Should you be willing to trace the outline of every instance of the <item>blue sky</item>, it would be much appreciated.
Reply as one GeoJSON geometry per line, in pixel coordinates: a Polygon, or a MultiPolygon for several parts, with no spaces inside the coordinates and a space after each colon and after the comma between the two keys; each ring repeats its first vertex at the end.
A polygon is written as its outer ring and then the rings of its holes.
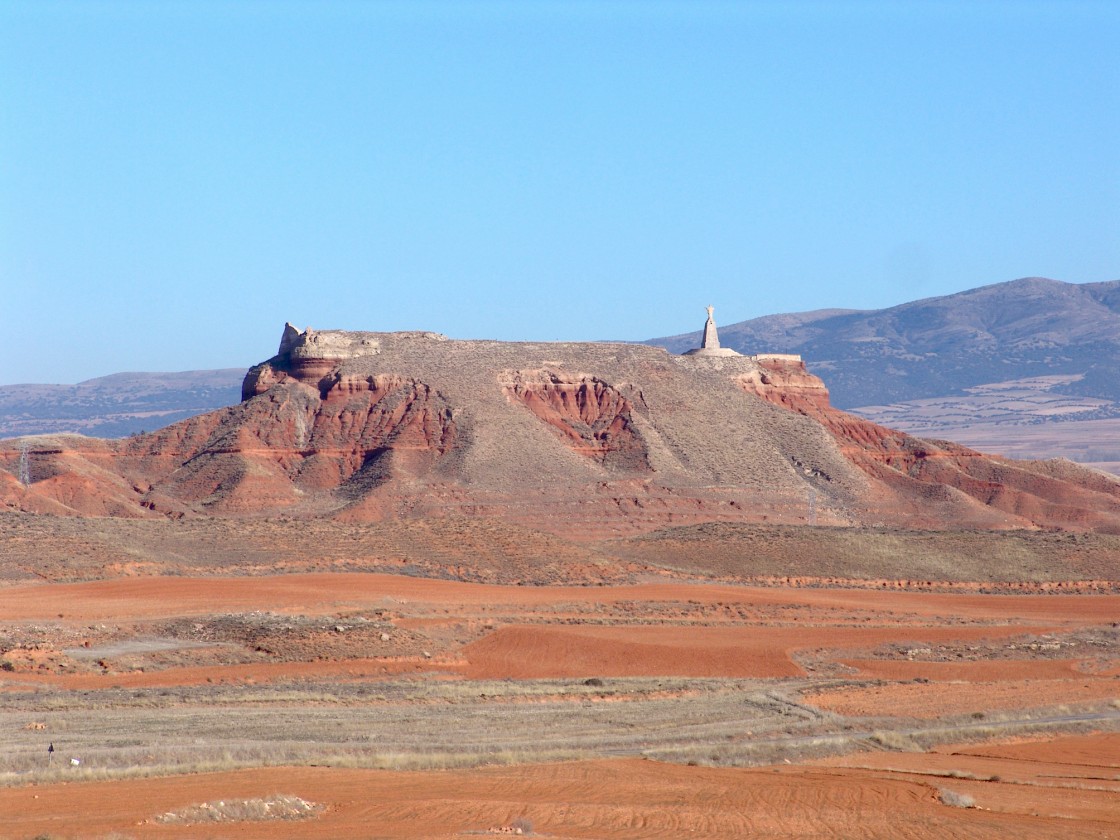
{"type": "Polygon", "coordinates": [[[1110,2],[435,2],[0,2],[0,308],[11,351],[0,362],[0,383],[74,381],[119,371],[248,366],[273,354],[285,320],[319,329],[431,329],[453,337],[544,340],[641,339],[699,329],[710,302],[721,325],[773,313],[830,307],[875,308],[1035,274],[1078,283],[1120,279],[1120,3],[1110,2]]]}

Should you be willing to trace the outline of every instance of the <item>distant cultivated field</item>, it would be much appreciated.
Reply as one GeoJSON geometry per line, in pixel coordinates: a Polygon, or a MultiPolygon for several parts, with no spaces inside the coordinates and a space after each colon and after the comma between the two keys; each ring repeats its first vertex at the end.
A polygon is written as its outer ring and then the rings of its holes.
{"type": "Polygon", "coordinates": [[[951,440],[984,452],[1022,460],[1063,458],[1120,475],[1120,418],[1116,404],[1109,399],[1056,393],[1054,388],[1076,382],[1077,376],[1057,376],[1036,377],[972,387],[963,395],[925,398],[887,405],[867,406],[851,409],[855,413],[889,427],[922,437],[951,440]]]}
{"type": "MultiPolygon", "coordinates": [[[[979,450],[1018,459],[1064,458],[1116,474],[1120,474],[1120,418],[1103,419],[1032,424],[989,424],[977,423],[945,429],[945,436],[979,450]]],[[[929,434],[930,430],[920,431],[915,427],[903,429],[916,434],[929,434]]]]}

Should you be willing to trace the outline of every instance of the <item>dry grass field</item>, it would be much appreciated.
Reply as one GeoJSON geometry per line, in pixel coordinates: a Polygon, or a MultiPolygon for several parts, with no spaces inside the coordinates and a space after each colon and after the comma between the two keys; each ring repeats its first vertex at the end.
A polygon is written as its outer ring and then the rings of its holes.
{"type": "Polygon", "coordinates": [[[668,528],[635,536],[578,540],[494,520],[458,517],[366,523],[270,518],[185,519],[181,521],[32,516],[0,511],[0,583],[47,581],[56,583],[139,576],[256,576],[281,573],[368,572],[476,582],[530,585],[624,583],[661,578],[790,584],[794,578],[856,582],[902,581],[909,587],[985,583],[987,589],[1013,591],[1047,582],[1098,581],[1108,590],[1120,584],[1120,535],[1037,530],[991,531],[908,530],[891,527],[814,527],[716,522],[668,528]]]}
{"type": "Polygon", "coordinates": [[[1120,626],[1113,537],[1043,533],[1009,535],[704,526],[586,544],[464,520],[386,527],[274,522],[130,522],[3,516],[5,585],[0,586],[0,837],[455,837],[520,831],[543,837],[1114,837],[1120,829],[1120,626]],[[890,575],[892,551],[896,569],[925,557],[922,581],[890,575]],[[869,576],[849,577],[861,538],[869,576]]]}

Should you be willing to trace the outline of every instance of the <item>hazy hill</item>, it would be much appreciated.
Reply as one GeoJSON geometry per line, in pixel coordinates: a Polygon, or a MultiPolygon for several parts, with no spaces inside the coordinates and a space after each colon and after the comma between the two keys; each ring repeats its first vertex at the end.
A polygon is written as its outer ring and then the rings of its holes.
{"type": "MultiPolygon", "coordinates": [[[[1027,278],[873,311],[832,310],[768,316],[720,327],[721,344],[744,353],[775,352],[802,354],[811,370],[825,379],[836,407],[851,408],[967,393],[974,386],[1042,376],[1062,376],[1049,390],[1056,395],[1099,398],[1111,404],[1100,406],[1096,417],[1120,414],[1112,402],[1120,400],[1120,282],[1073,284],[1041,278],[1027,278]]],[[[699,345],[700,331],[648,341],[677,353],[699,345]]]]}
{"type": "Polygon", "coordinates": [[[76,433],[109,438],[154,430],[186,418],[236,403],[239,399],[244,368],[163,373],[141,372],[118,373],[71,385],[39,384],[20,384],[0,386],[0,437],[56,433],[76,433]]]}

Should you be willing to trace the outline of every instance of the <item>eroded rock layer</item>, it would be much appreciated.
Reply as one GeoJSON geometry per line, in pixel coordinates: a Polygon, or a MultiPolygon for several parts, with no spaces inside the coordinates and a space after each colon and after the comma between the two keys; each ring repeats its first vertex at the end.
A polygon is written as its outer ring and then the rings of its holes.
{"type": "Polygon", "coordinates": [[[617,471],[649,471],[646,444],[633,423],[634,399],[641,408],[645,408],[640,392],[632,386],[615,387],[596,377],[575,377],[551,371],[505,371],[501,378],[503,390],[507,397],[522,404],[539,419],[557,432],[573,450],[617,471]]]}
{"type": "MultiPolygon", "coordinates": [[[[801,362],[771,361],[760,360],[760,381],[771,385],[755,386],[751,376],[740,379],[742,386],[787,409],[819,421],[833,435],[847,459],[896,496],[919,506],[935,501],[941,508],[963,507],[975,509],[977,501],[988,508],[991,526],[999,527],[1004,513],[1042,526],[1081,529],[1115,530],[1115,503],[1106,502],[1102,511],[1100,493],[1115,499],[1116,481],[1110,476],[1086,470],[1068,462],[1020,462],[985,455],[955,443],[920,439],[831,408],[822,381],[807,372],[801,362]]],[[[967,517],[973,522],[980,514],[974,510],[967,517]]]]}
{"type": "Polygon", "coordinates": [[[1120,481],[1064,462],[1011,462],[944,442],[919,440],[833,409],[824,384],[793,357],[681,357],[644,345],[453,341],[431,333],[300,332],[288,326],[277,355],[248,371],[241,404],[118,442],[69,436],[18,439],[0,444],[0,498],[8,508],[44,513],[107,516],[286,515],[363,522],[406,517],[481,516],[570,535],[598,536],[710,521],[907,525],[912,527],[1063,528],[1120,532],[1120,481]]]}

